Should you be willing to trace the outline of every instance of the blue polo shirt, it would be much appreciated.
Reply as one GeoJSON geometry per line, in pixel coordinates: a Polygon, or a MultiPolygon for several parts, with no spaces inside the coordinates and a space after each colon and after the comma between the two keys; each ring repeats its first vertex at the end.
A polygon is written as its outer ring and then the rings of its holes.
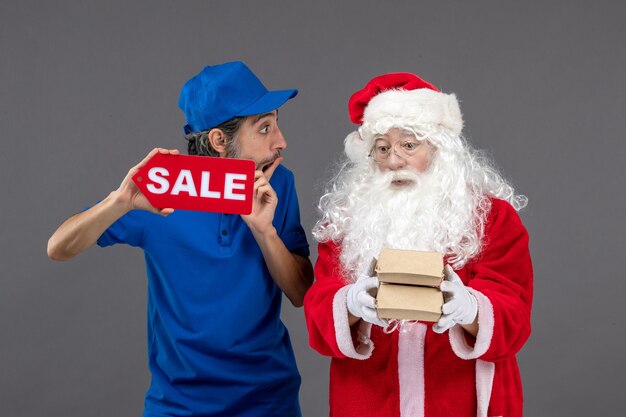
{"type": "MultiPolygon", "coordinates": [[[[300,379],[288,333],[280,318],[282,292],[271,278],[260,250],[251,232],[239,215],[186,211],[176,211],[165,218],[139,209],[128,213],[108,228],[98,240],[100,246],[124,243],[144,249],[148,280],[148,311],[147,326],[149,367],[152,378],[145,400],[144,417],[181,416],[300,416],[298,397],[300,379]]],[[[292,173],[280,164],[270,181],[279,198],[273,223],[284,244],[291,252],[304,256],[309,256],[308,242],[300,222],[298,202],[292,173]]]]}

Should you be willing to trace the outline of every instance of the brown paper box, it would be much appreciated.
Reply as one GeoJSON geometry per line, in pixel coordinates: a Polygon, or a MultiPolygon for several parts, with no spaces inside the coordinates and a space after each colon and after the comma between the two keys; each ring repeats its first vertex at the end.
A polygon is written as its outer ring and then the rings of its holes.
{"type": "Polygon", "coordinates": [[[381,283],[377,293],[376,304],[378,316],[385,319],[414,320],[434,322],[438,321],[441,315],[441,310],[444,300],[442,292],[438,288],[418,286],[381,283]]]}
{"type": "Polygon", "coordinates": [[[413,285],[421,285],[435,287],[439,286],[443,277],[443,258],[442,254],[435,252],[425,252],[384,248],[381,250],[375,270],[377,271],[378,278],[382,282],[413,285]]]}

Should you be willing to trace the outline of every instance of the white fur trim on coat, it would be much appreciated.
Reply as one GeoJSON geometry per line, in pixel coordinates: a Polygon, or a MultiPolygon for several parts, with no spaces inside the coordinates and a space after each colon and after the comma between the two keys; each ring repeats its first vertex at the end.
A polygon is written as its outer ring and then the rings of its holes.
{"type": "Polygon", "coordinates": [[[350,285],[346,285],[337,292],[333,299],[333,316],[336,340],[340,351],[346,356],[350,358],[362,360],[369,358],[374,348],[373,344],[370,339],[371,329],[372,324],[361,320],[359,326],[356,346],[353,340],[349,323],[347,304],[347,295],[350,285]]]}
{"type": "Polygon", "coordinates": [[[468,360],[472,359],[476,359],[475,369],[476,375],[477,413],[477,417],[487,417],[488,408],[490,401],[495,371],[495,363],[480,360],[479,357],[486,353],[490,346],[493,335],[494,323],[495,322],[492,304],[486,296],[477,290],[468,287],[469,292],[477,298],[478,308],[478,324],[479,328],[475,343],[473,347],[469,346],[465,338],[465,330],[460,326],[453,326],[449,331],[449,339],[453,350],[459,358],[468,360]]]}
{"type": "Polygon", "coordinates": [[[401,329],[398,334],[398,376],[400,396],[400,417],[424,417],[425,413],[425,391],[424,368],[424,361],[425,339],[427,330],[427,326],[423,323],[417,323],[414,325],[401,324],[401,329]]]}
{"type": "Polygon", "coordinates": [[[488,413],[488,409],[490,401],[495,373],[495,363],[485,361],[478,359],[475,366],[476,374],[477,413],[477,417],[487,417],[488,413]]]}
{"type": "Polygon", "coordinates": [[[468,287],[468,291],[476,297],[478,305],[478,324],[479,328],[475,343],[473,347],[468,344],[465,338],[465,330],[460,326],[453,326],[449,331],[449,338],[452,349],[459,358],[468,360],[471,359],[476,359],[483,355],[489,349],[493,335],[494,319],[493,306],[487,297],[477,290],[468,287]]]}

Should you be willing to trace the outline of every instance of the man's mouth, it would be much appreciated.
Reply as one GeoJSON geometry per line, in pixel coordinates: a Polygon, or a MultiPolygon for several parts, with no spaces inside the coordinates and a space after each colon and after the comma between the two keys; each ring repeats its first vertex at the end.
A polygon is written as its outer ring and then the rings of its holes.
{"type": "Polygon", "coordinates": [[[268,162],[262,165],[261,167],[261,171],[264,172],[270,167],[268,166],[271,166],[274,161],[273,159],[271,162],[268,162]]]}
{"type": "Polygon", "coordinates": [[[395,172],[391,175],[389,184],[393,187],[406,187],[415,185],[419,179],[417,174],[411,171],[407,170],[403,170],[401,171],[395,172]]]}
{"type": "Polygon", "coordinates": [[[260,168],[263,173],[264,172],[274,163],[276,159],[280,157],[280,154],[277,154],[269,160],[262,162],[261,161],[260,168]]]}
{"type": "Polygon", "coordinates": [[[394,186],[400,187],[412,185],[414,182],[413,180],[407,179],[395,179],[390,183],[394,186]]]}

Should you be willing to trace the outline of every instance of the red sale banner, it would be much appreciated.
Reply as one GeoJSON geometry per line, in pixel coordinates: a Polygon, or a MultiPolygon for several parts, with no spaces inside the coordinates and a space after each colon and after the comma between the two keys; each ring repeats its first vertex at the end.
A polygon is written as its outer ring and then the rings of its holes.
{"type": "Polygon", "coordinates": [[[134,175],[132,179],[151,204],[157,208],[168,208],[236,214],[250,214],[252,210],[255,164],[252,160],[164,154],[157,153],[134,175]]]}

